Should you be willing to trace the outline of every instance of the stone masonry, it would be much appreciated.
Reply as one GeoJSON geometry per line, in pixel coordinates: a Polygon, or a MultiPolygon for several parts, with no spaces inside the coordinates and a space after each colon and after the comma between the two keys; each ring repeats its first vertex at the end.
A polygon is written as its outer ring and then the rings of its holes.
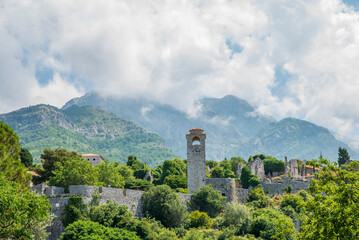
{"type": "Polygon", "coordinates": [[[257,177],[261,180],[265,177],[264,164],[262,160],[258,157],[255,160],[248,163],[247,166],[251,171],[252,174],[257,175],[257,177]]]}
{"type": "Polygon", "coordinates": [[[198,189],[202,187],[202,186],[206,184],[206,174],[205,151],[205,144],[206,134],[204,134],[202,129],[195,128],[190,130],[189,129],[190,134],[186,134],[187,144],[187,180],[188,190],[190,194],[194,193],[198,189]]]}

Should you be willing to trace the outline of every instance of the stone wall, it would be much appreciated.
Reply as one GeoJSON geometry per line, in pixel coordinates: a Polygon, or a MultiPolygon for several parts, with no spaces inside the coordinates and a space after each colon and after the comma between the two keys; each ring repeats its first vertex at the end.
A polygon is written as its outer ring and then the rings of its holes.
{"type": "Polygon", "coordinates": [[[263,182],[261,183],[264,191],[267,194],[272,195],[279,194],[283,194],[283,189],[289,187],[287,186],[292,185],[293,188],[292,193],[296,193],[301,190],[305,190],[309,187],[310,183],[310,181],[303,181],[293,180],[286,177],[283,177],[281,183],[267,183],[263,182]]]}
{"type": "Polygon", "coordinates": [[[69,187],[69,191],[70,195],[79,195],[87,197],[92,197],[92,195],[99,192],[99,187],[95,186],[77,185],[70,185],[69,187]]]}
{"type": "Polygon", "coordinates": [[[222,195],[227,197],[227,200],[228,202],[237,200],[236,199],[236,194],[235,179],[225,178],[207,178],[206,181],[206,185],[212,185],[215,190],[217,190],[221,191],[222,195]]]}
{"type": "Polygon", "coordinates": [[[246,201],[248,195],[250,191],[249,189],[239,188],[236,189],[236,194],[237,200],[238,202],[244,204],[246,201]]]}
{"type": "Polygon", "coordinates": [[[101,204],[103,204],[110,200],[114,202],[118,203],[122,205],[126,205],[131,212],[137,217],[141,217],[142,213],[142,206],[141,199],[144,192],[139,190],[122,189],[116,188],[102,187],[101,195],[102,197],[100,203],[101,204]]]}

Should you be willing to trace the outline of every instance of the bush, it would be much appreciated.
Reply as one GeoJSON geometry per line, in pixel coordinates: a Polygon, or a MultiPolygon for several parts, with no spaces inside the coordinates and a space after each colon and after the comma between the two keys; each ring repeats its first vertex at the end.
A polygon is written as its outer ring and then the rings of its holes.
{"type": "Polygon", "coordinates": [[[92,208],[89,215],[91,221],[100,223],[100,224],[105,226],[108,227],[112,227],[125,228],[126,225],[131,222],[132,218],[132,213],[128,210],[127,206],[116,203],[110,201],[106,204],[103,204],[99,206],[92,208]]]}
{"type": "Polygon", "coordinates": [[[301,190],[296,194],[304,199],[302,200],[305,201],[305,202],[309,200],[310,196],[308,192],[304,190],[301,190]]]}
{"type": "Polygon", "coordinates": [[[165,184],[169,186],[173,189],[182,188],[187,188],[187,178],[185,176],[179,175],[170,175],[165,178],[164,183],[165,184]]]}
{"type": "Polygon", "coordinates": [[[294,239],[295,234],[295,230],[294,225],[291,219],[277,211],[273,209],[261,209],[254,212],[253,222],[251,226],[251,233],[255,235],[256,237],[260,237],[265,240],[276,239],[294,239]]]}
{"type": "Polygon", "coordinates": [[[257,208],[264,208],[270,205],[270,201],[268,197],[265,194],[262,188],[256,188],[252,190],[251,191],[247,197],[247,203],[250,203],[247,205],[251,205],[257,208]]]}
{"type": "Polygon", "coordinates": [[[125,188],[128,189],[144,190],[145,191],[149,190],[153,185],[153,184],[148,181],[140,179],[132,178],[127,178],[125,182],[125,188]]]}
{"type": "Polygon", "coordinates": [[[182,203],[179,197],[169,186],[165,185],[159,185],[158,187],[153,187],[143,194],[142,200],[143,204],[143,210],[144,214],[155,218],[161,222],[165,227],[176,227],[182,224],[185,219],[187,214],[185,206],[182,203]]]}
{"type": "Polygon", "coordinates": [[[213,189],[212,185],[205,185],[198,189],[197,189],[195,193],[192,194],[190,203],[192,210],[198,210],[202,212],[206,212],[210,217],[216,217],[220,212],[223,208],[226,200],[225,201],[226,198],[221,195],[221,192],[213,189]]]}
{"type": "Polygon", "coordinates": [[[125,184],[125,180],[124,178],[119,172],[114,163],[109,163],[105,162],[107,163],[102,163],[96,166],[95,168],[97,171],[98,176],[99,186],[105,186],[105,187],[109,186],[117,188],[123,188],[125,184]]]}
{"type": "Polygon", "coordinates": [[[87,206],[83,201],[82,197],[74,195],[69,198],[69,199],[67,203],[64,207],[63,214],[64,214],[64,218],[62,220],[62,224],[66,227],[70,224],[79,220],[86,220],[88,212],[87,206]]]}
{"type": "Polygon", "coordinates": [[[60,238],[60,240],[74,240],[95,239],[118,240],[140,240],[140,238],[133,232],[128,231],[123,229],[113,228],[109,228],[94,222],[88,221],[78,221],[66,227],[65,231],[63,233],[60,238]]]}
{"type": "Polygon", "coordinates": [[[189,214],[189,223],[191,228],[210,228],[212,224],[210,217],[204,212],[194,211],[189,214]]]}
{"type": "Polygon", "coordinates": [[[302,197],[297,195],[292,194],[290,195],[286,195],[284,196],[282,201],[280,205],[281,210],[282,209],[288,206],[291,206],[297,213],[301,212],[304,206],[303,207],[304,202],[302,197]]]}
{"type": "Polygon", "coordinates": [[[287,186],[289,187],[283,188],[283,192],[287,193],[291,193],[293,190],[293,186],[291,185],[287,186]]]}
{"type": "Polygon", "coordinates": [[[249,179],[248,183],[249,185],[250,186],[254,188],[260,185],[261,184],[261,180],[255,175],[251,175],[253,176],[249,179]]]}
{"type": "Polygon", "coordinates": [[[242,233],[240,234],[246,233],[250,230],[249,229],[251,222],[251,215],[248,208],[244,205],[237,203],[231,202],[233,203],[227,203],[224,209],[223,214],[224,222],[223,220],[223,225],[227,227],[232,226],[236,227],[235,228],[237,233],[242,233]]]}

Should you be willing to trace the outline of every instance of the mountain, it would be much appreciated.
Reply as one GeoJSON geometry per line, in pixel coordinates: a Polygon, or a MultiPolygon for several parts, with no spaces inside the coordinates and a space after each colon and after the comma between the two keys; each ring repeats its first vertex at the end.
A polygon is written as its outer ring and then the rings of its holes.
{"type": "Polygon", "coordinates": [[[167,145],[177,154],[186,159],[186,144],[185,135],[189,129],[196,127],[204,129],[207,135],[206,148],[206,155],[208,159],[222,160],[226,157],[238,155],[238,149],[247,139],[246,137],[256,132],[267,124],[274,121],[274,118],[269,118],[254,114],[255,109],[245,101],[233,96],[227,96],[221,99],[209,98],[204,98],[197,102],[202,108],[195,117],[191,117],[169,105],[159,103],[143,98],[127,98],[105,97],[95,92],[90,92],[79,98],[72,99],[64,105],[63,110],[73,105],[82,106],[99,106],[108,111],[113,113],[122,118],[134,121],[138,123],[149,131],[156,133],[163,137],[167,145]],[[245,133],[245,136],[241,133],[245,133]]]}
{"type": "Polygon", "coordinates": [[[290,158],[309,159],[318,158],[322,151],[323,156],[331,160],[337,160],[337,151],[339,146],[346,148],[354,159],[359,155],[343,142],[337,140],[327,129],[303,120],[287,118],[277,122],[273,117],[259,114],[254,107],[246,101],[230,95],[220,98],[204,98],[197,101],[200,108],[195,117],[189,117],[184,113],[168,105],[159,103],[145,98],[126,98],[106,97],[94,92],[90,92],[81,97],[73,99],[66,103],[63,110],[73,106],[99,106],[121,118],[136,122],[149,131],[157,134],[165,139],[165,144],[174,152],[186,159],[186,148],[185,135],[189,129],[196,127],[204,129],[207,135],[206,146],[206,159],[220,160],[234,156],[241,156],[246,159],[251,155],[262,153],[282,159],[286,156],[290,158]]]}
{"type": "Polygon", "coordinates": [[[286,156],[290,159],[292,158],[305,159],[309,160],[315,158],[317,159],[322,152],[323,157],[333,161],[336,161],[338,157],[338,147],[345,147],[353,158],[358,157],[357,153],[350,149],[348,145],[343,142],[339,141],[331,134],[329,130],[325,128],[306,121],[293,118],[286,118],[281,121],[270,123],[258,132],[255,137],[254,137],[241,146],[241,154],[246,155],[252,155],[258,153],[263,153],[282,159],[286,156]]]}
{"type": "Polygon", "coordinates": [[[128,156],[132,154],[137,156],[140,160],[152,165],[156,165],[166,159],[170,159],[177,156],[166,147],[162,138],[156,134],[149,132],[136,123],[122,119],[98,107],[88,106],[84,107],[72,106],[64,110],[48,105],[38,105],[25,108],[5,114],[0,114],[0,120],[11,126],[19,136],[22,147],[28,148],[38,163],[43,148],[65,148],[69,150],[74,150],[81,154],[86,153],[98,153],[112,161],[125,162],[128,156]]]}

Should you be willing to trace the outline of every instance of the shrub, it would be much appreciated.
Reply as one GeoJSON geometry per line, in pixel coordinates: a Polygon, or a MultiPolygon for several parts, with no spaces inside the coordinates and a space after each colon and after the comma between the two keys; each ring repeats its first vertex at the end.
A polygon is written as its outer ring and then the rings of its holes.
{"type": "Polygon", "coordinates": [[[169,186],[173,189],[182,188],[187,188],[187,178],[185,176],[179,175],[170,175],[165,178],[164,183],[165,184],[169,186]]]}
{"type": "Polygon", "coordinates": [[[260,209],[256,211],[255,210],[254,215],[253,222],[251,226],[251,233],[255,235],[256,237],[260,237],[265,240],[276,239],[294,239],[295,234],[295,230],[294,225],[291,219],[277,211],[273,209],[260,209]]]}
{"type": "Polygon", "coordinates": [[[113,228],[109,228],[94,222],[88,221],[78,221],[66,227],[65,231],[63,233],[60,238],[60,240],[72,240],[93,239],[97,239],[118,240],[140,240],[140,238],[133,232],[128,231],[123,229],[113,228]]]}
{"type": "Polygon", "coordinates": [[[261,183],[260,179],[255,175],[251,175],[253,176],[250,178],[248,183],[249,185],[250,186],[254,188],[260,185],[261,183]]]}
{"type": "Polygon", "coordinates": [[[88,212],[86,204],[83,201],[82,197],[74,195],[70,197],[66,205],[65,206],[63,211],[64,217],[62,220],[62,224],[66,227],[70,224],[79,220],[86,220],[88,212]]]}
{"type": "Polygon", "coordinates": [[[89,215],[91,221],[100,223],[100,224],[105,226],[108,227],[113,227],[124,228],[132,219],[132,213],[128,210],[127,206],[116,203],[110,201],[106,204],[105,204],[92,208],[89,215]]]}
{"type": "Polygon", "coordinates": [[[246,233],[249,231],[249,227],[251,223],[251,215],[248,208],[244,205],[237,203],[231,202],[233,203],[227,203],[225,207],[223,212],[223,216],[224,220],[223,225],[227,227],[232,226],[236,228],[237,233],[246,233]]]}
{"type": "Polygon", "coordinates": [[[212,224],[210,217],[204,212],[194,211],[189,214],[189,223],[191,228],[210,228],[212,224]]]}
{"type": "Polygon", "coordinates": [[[257,208],[264,208],[270,205],[270,201],[268,197],[265,194],[262,188],[256,188],[252,190],[251,191],[247,197],[247,203],[250,203],[247,205],[251,205],[257,208]]]}
{"type": "Polygon", "coordinates": [[[185,219],[187,214],[185,206],[182,203],[179,197],[169,186],[165,185],[160,185],[156,187],[153,187],[143,194],[142,200],[143,204],[143,210],[144,214],[154,218],[158,220],[166,227],[176,227],[182,224],[185,219]]]}
{"type": "Polygon", "coordinates": [[[296,194],[302,197],[305,202],[309,200],[310,196],[308,192],[304,190],[301,190],[296,194]]]}
{"type": "Polygon", "coordinates": [[[284,196],[282,201],[280,205],[281,210],[282,209],[288,206],[291,206],[298,214],[303,208],[303,206],[304,202],[302,197],[297,195],[292,194],[290,195],[286,195],[284,196]]]}
{"type": "Polygon", "coordinates": [[[214,217],[218,215],[223,208],[225,203],[226,198],[221,195],[221,192],[213,189],[212,185],[205,185],[198,189],[197,189],[195,193],[192,194],[191,198],[191,202],[190,202],[192,210],[198,210],[202,212],[206,212],[210,217],[214,217]]]}

